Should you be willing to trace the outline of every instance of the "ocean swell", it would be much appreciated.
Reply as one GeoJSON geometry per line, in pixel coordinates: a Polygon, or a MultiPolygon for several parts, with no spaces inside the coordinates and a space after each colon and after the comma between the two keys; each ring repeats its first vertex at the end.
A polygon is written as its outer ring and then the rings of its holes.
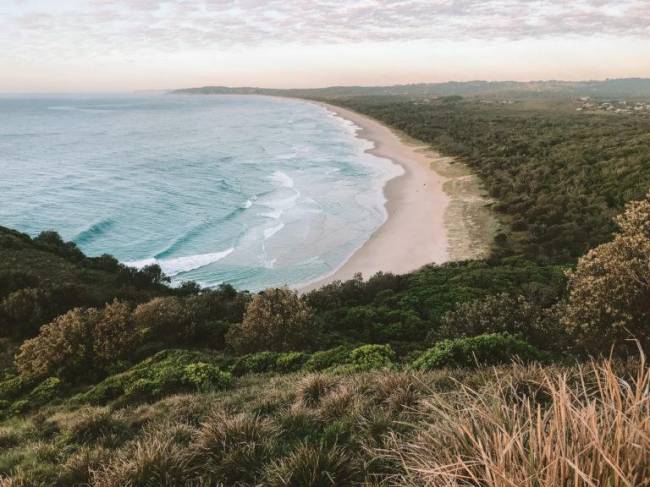
{"type": "Polygon", "coordinates": [[[93,224],[76,235],[72,240],[78,245],[88,244],[106,232],[114,226],[115,222],[111,219],[105,219],[93,224]]]}
{"type": "Polygon", "coordinates": [[[125,262],[125,265],[138,268],[142,268],[148,265],[157,264],[167,276],[172,277],[216,263],[229,255],[234,251],[234,247],[220,252],[193,255],[167,259],[152,258],[129,262],[125,262]]]}

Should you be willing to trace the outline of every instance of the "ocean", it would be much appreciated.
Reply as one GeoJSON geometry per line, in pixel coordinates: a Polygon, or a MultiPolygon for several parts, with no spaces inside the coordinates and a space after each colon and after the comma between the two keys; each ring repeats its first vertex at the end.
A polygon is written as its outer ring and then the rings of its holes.
{"type": "Polygon", "coordinates": [[[138,267],[156,262],[175,284],[191,280],[208,287],[227,282],[240,289],[258,290],[270,286],[306,284],[334,272],[386,219],[383,190],[385,183],[402,172],[401,166],[365,152],[373,143],[354,136],[358,128],[318,105],[304,101],[257,96],[197,96],[157,94],[0,96],[0,224],[36,236],[41,230],[55,230],[93,257],[107,252],[126,264],[138,267]]]}

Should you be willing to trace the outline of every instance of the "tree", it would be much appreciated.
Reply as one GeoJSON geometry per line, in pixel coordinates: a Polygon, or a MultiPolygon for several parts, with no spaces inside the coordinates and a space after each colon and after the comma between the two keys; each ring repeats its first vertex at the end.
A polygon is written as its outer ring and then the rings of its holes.
{"type": "Polygon", "coordinates": [[[187,341],[191,339],[193,335],[193,323],[192,318],[185,305],[184,301],[176,297],[159,297],[137,306],[133,313],[134,324],[151,338],[158,339],[167,343],[176,344],[180,341],[187,341]]]}
{"type": "Polygon", "coordinates": [[[64,375],[72,375],[92,369],[92,331],[99,317],[99,312],[95,309],[89,309],[75,308],[42,327],[38,336],[32,339],[27,340],[22,344],[16,357],[16,366],[21,376],[27,379],[33,379],[56,375],[60,373],[64,375]]]}
{"type": "Polygon", "coordinates": [[[567,342],[567,337],[561,324],[559,314],[560,306],[553,306],[545,307],[522,296],[513,296],[506,293],[492,295],[464,303],[459,304],[456,309],[443,315],[440,328],[433,334],[432,338],[455,338],[463,336],[468,337],[491,333],[500,333],[504,332],[523,336],[533,345],[546,350],[557,350],[563,348],[567,342]]]}
{"type": "Polygon", "coordinates": [[[227,343],[237,352],[276,351],[281,352],[299,350],[306,348],[314,341],[316,332],[311,309],[305,301],[296,292],[285,288],[268,289],[254,296],[248,306],[245,313],[241,324],[231,327],[226,338],[227,343]]]}
{"type": "Polygon", "coordinates": [[[76,308],[56,318],[52,322],[41,327],[39,335],[23,343],[16,357],[16,366],[21,376],[27,379],[32,379],[58,375],[76,380],[81,378],[104,373],[119,360],[129,355],[140,342],[142,334],[135,326],[131,318],[130,307],[126,304],[115,300],[101,310],[93,308],[88,309],[76,308]]]}
{"type": "Polygon", "coordinates": [[[570,293],[564,323],[588,350],[594,352],[607,352],[610,346],[629,338],[639,339],[645,347],[650,344],[650,192],[645,199],[629,203],[626,207],[625,212],[615,220],[620,230],[612,241],[596,247],[579,260],[575,271],[568,273],[570,293]]]}
{"type": "Polygon", "coordinates": [[[135,349],[140,342],[143,334],[134,324],[131,314],[131,309],[128,304],[115,299],[112,303],[107,305],[102,311],[101,315],[94,325],[93,336],[93,360],[105,367],[109,367],[118,359],[127,356],[129,352],[135,349]]]}
{"type": "Polygon", "coordinates": [[[13,334],[24,337],[36,335],[39,326],[46,322],[51,316],[47,316],[48,312],[49,298],[48,293],[40,289],[32,288],[26,288],[15,291],[8,295],[5,299],[0,301],[0,311],[5,317],[10,329],[0,330],[0,336],[6,336],[13,334]]]}

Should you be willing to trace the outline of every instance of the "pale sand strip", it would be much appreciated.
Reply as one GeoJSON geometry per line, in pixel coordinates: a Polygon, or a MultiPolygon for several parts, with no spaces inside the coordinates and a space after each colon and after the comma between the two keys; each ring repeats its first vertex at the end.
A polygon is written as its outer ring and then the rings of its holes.
{"type": "Polygon", "coordinates": [[[405,142],[389,128],[370,118],[355,112],[329,104],[319,103],[333,113],[352,122],[360,128],[356,136],[372,141],[375,147],[366,152],[386,158],[404,167],[404,174],[389,181],[384,188],[388,218],[371,236],[367,242],[360,248],[334,273],[302,288],[303,292],[337,280],[347,280],[360,272],[366,279],[380,271],[401,274],[415,270],[427,264],[449,261],[449,250],[448,235],[445,223],[445,214],[450,202],[450,196],[444,191],[443,184],[448,180],[432,168],[437,157],[422,146],[405,142]]]}

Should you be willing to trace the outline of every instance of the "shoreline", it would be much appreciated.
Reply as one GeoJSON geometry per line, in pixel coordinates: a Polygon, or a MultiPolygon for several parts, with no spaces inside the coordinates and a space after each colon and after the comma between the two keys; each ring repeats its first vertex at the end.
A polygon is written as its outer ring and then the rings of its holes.
{"type": "Polygon", "coordinates": [[[310,283],[295,286],[302,292],[309,291],[338,280],[344,281],[353,278],[356,273],[361,273],[365,280],[380,271],[401,274],[414,271],[428,264],[440,264],[450,260],[446,213],[452,199],[443,187],[448,179],[434,169],[436,158],[445,159],[431,153],[425,145],[416,145],[405,141],[389,127],[369,117],[347,109],[321,102],[304,100],[320,106],[337,116],[353,123],[358,129],[355,136],[370,141],[374,146],[364,151],[375,156],[385,158],[402,167],[404,173],[389,180],[383,188],[387,218],[356,251],[333,272],[310,283]]]}

